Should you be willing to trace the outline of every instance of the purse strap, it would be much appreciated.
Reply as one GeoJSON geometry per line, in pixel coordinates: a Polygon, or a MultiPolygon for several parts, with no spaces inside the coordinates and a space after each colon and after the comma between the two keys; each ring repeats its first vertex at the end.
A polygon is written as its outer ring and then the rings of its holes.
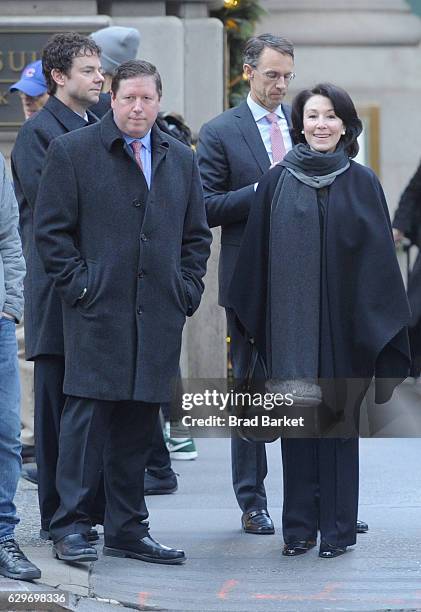
{"type": "Polygon", "coordinates": [[[252,348],[246,374],[244,379],[246,383],[246,388],[250,389],[252,385],[251,385],[256,366],[259,359],[261,364],[265,381],[268,377],[266,366],[264,362],[259,353],[255,343],[254,338],[250,337],[247,341],[251,344],[252,348]]]}

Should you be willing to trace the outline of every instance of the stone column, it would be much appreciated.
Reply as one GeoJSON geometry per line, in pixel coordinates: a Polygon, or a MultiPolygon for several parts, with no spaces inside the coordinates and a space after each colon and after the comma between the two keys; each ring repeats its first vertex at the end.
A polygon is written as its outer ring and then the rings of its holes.
{"type": "Polygon", "coordinates": [[[199,18],[208,18],[210,9],[219,8],[223,5],[223,0],[102,0],[111,16],[116,17],[125,17],[132,16],[136,17],[155,16],[176,16],[184,19],[199,18]]]}
{"type": "Polygon", "coordinates": [[[125,18],[133,16],[136,17],[149,17],[166,16],[166,5],[165,0],[142,1],[134,0],[113,0],[110,3],[110,15],[113,17],[121,17],[125,18]]]}
{"type": "Polygon", "coordinates": [[[218,8],[223,5],[223,0],[169,0],[167,3],[168,9],[181,18],[193,19],[191,18],[204,18],[208,16],[210,7],[211,9],[218,8]]]}

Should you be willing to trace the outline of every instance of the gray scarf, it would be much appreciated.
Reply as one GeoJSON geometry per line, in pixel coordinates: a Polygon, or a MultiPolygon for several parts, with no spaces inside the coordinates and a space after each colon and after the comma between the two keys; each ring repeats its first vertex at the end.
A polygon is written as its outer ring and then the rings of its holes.
{"type": "Polygon", "coordinates": [[[320,389],[316,383],[319,367],[320,287],[321,253],[321,233],[317,189],[329,186],[337,176],[347,170],[350,164],[343,148],[325,154],[312,151],[308,146],[299,144],[289,152],[281,163],[288,171],[281,173],[273,198],[271,208],[269,295],[270,312],[268,336],[270,340],[269,360],[270,380],[267,386],[268,390],[286,393],[295,391],[293,404],[317,405],[321,399],[320,389]]]}

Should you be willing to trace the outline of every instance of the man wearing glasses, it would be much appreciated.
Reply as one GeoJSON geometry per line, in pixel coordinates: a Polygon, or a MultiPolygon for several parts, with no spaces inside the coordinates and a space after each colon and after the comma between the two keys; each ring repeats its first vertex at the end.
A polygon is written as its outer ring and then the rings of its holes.
{"type": "MultiPolygon", "coordinates": [[[[290,108],[282,104],[290,82],[294,77],[294,46],[288,39],[270,34],[264,34],[248,40],[244,53],[244,72],[250,82],[250,92],[246,100],[237,107],[226,111],[203,126],[200,132],[197,152],[204,190],[209,227],[221,226],[221,249],[219,265],[219,304],[226,309],[228,332],[231,338],[231,356],[235,378],[240,379],[247,369],[250,357],[250,346],[239,333],[227,295],[232,274],[234,270],[255,186],[261,177],[273,163],[280,161],[292,146],[289,130],[290,120],[290,108]]],[[[245,532],[256,534],[274,534],[274,526],[267,510],[267,502],[264,482],[267,472],[265,444],[261,442],[248,442],[234,436],[232,440],[232,470],[234,491],[239,505],[243,512],[242,527],[245,532]]]]}

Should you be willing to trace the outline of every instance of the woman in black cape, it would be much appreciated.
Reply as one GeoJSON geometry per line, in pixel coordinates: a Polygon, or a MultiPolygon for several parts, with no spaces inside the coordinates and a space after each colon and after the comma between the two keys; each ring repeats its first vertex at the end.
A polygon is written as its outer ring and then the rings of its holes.
{"type": "MultiPolygon", "coordinates": [[[[299,401],[309,405],[323,404],[337,381],[349,381],[345,394],[354,395],[357,409],[371,380],[375,376],[376,402],[381,403],[390,399],[394,387],[409,374],[409,355],[407,329],[410,313],[395,252],[387,206],[381,186],[373,171],[353,161],[358,152],[357,139],[363,128],[348,92],[330,84],[320,84],[312,89],[300,92],[292,103],[292,120],[296,146],[260,180],[250,213],[235,273],[230,288],[230,298],[241,328],[255,343],[268,371],[268,389],[298,389],[299,401]]],[[[348,546],[355,544],[358,501],[358,427],[356,432],[340,438],[283,438],[282,445],[284,484],[283,527],[285,557],[303,554],[316,544],[318,530],[321,535],[319,557],[330,558],[343,554],[348,546]]],[[[337,395],[336,413],[340,415],[344,408],[337,395]]]]}

